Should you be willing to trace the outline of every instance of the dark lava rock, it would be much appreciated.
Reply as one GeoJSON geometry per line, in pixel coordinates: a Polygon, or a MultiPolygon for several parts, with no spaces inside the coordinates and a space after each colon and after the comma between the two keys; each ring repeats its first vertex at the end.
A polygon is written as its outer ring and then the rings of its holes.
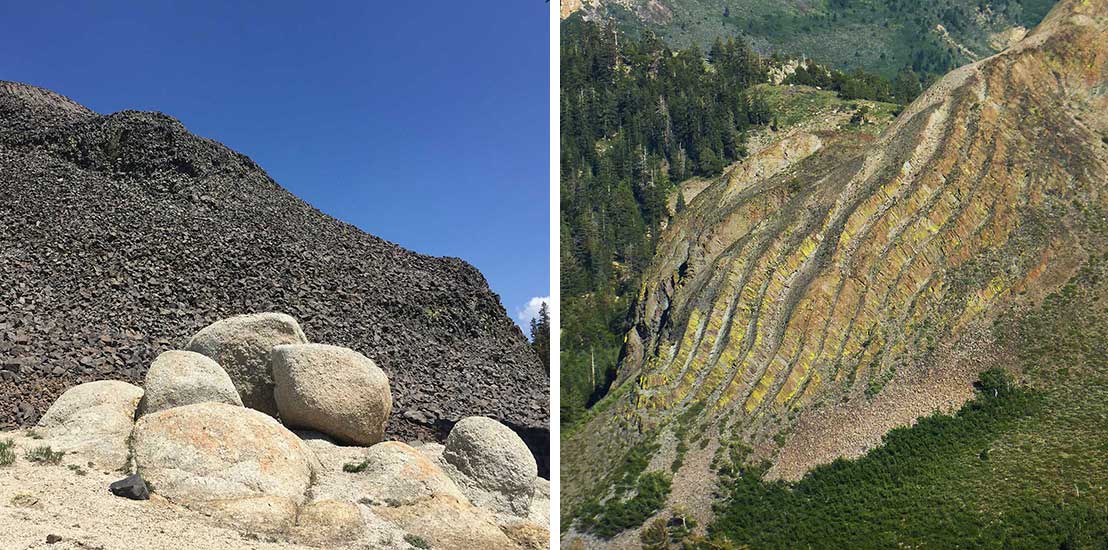
{"type": "Polygon", "coordinates": [[[62,537],[58,535],[54,534],[47,534],[45,542],[48,544],[55,544],[62,541],[62,537]]]}
{"type": "Polygon", "coordinates": [[[149,493],[148,488],[144,480],[137,474],[133,474],[121,480],[115,481],[109,485],[109,489],[112,494],[134,500],[145,500],[149,499],[149,493]]]}
{"type": "Polygon", "coordinates": [[[350,347],[373,359],[389,375],[395,401],[387,435],[396,440],[441,439],[443,427],[472,414],[490,416],[517,430],[530,446],[546,476],[549,443],[548,378],[536,356],[478,270],[459,259],[431,257],[414,253],[325,215],[283,189],[248,157],[188,132],[179,121],[159,113],[125,111],[103,116],[49,90],[0,80],[0,358],[36,357],[34,365],[21,363],[20,378],[0,377],[0,424],[30,425],[68,386],[108,377],[140,384],[151,361],[163,350],[182,347],[196,331],[217,320],[241,313],[277,311],[297,317],[310,341],[350,347]],[[15,405],[22,400],[36,405],[34,415],[19,415],[15,405]],[[425,411],[432,424],[401,416],[407,410],[425,411]]]}

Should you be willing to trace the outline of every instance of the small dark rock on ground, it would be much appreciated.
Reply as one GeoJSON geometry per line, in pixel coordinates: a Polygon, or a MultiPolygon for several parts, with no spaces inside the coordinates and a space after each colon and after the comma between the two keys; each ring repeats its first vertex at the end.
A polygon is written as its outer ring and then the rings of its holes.
{"type": "Polygon", "coordinates": [[[134,474],[110,484],[109,489],[112,494],[134,500],[145,500],[149,499],[149,490],[144,480],[138,474],[134,474]]]}

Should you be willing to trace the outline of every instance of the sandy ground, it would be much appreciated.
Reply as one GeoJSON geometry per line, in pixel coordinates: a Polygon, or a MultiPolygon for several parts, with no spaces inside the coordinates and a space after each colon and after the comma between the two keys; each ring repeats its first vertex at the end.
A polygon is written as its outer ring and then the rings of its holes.
{"type": "Polygon", "coordinates": [[[59,550],[131,550],[141,548],[150,550],[307,549],[312,547],[275,540],[259,540],[219,525],[204,515],[173,504],[155,495],[149,501],[134,501],[112,495],[107,485],[125,476],[120,473],[90,469],[76,457],[64,457],[62,465],[39,465],[23,459],[24,451],[40,446],[42,441],[25,437],[23,432],[0,432],[0,440],[15,440],[17,461],[11,466],[0,466],[0,550],[44,549],[59,550]],[[47,539],[51,534],[62,538],[59,542],[48,544],[47,539]],[[81,475],[69,466],[82,468],[86,475],[81,475]]]}

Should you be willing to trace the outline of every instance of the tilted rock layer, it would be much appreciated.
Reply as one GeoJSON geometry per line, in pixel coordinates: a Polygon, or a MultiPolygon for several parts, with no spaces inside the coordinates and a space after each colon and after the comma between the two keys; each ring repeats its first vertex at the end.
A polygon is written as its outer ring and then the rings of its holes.
{"type": "MultiPolygon", "coordinates": [[[[947,75],[910,106],[872,144],[850,135],[823,134],[813,147],[795,148],[788,162],[769,162],[756,155],[697,196],[666,230],[644,280],[611,403],[563,446],[563,499],[571,504],[587,497],[597,479],[616,465],[628,445],[692,410],[689,430],[743,440],[772,461],[776,457],[767,442],[809,411],[865,400],[881,393],[882,387],[914,372],[924,381],[942,378],[944,369],[970,368],[941,360],[933,353],[937,343],[962,341],[973,328],[1012,303],[1032,304],[1063,284],[1088,256],[1104,253],[1108,194],[1108,2],[1073,0],[1060,3],[1036,30],[1011,49],[947,75]]],[[[919,399],[902,421],[930,412],[937,402],[919,399]]]]}
{"type": "Polygon", "coordinates": [[[490,415],[520,431],[543,464],[548,434],[548,378],[523,336],[477,269],[456,258],[435,258],[413,253],[318,212],[283,189],[250,159],[215,142],[190,134],[179,121],[162,114],[128,111],[102,116],[56,93],[23,84],[0,81],[0,282],[0,428],[32,424],[61,392],[76,383],[107,378],[141,381],[146,368],[161,351],[184,348],[186,336],[221,318],[258,311],[280,311],[299,319],[308,339],[349,347],[372,358],[389,376],[395,401],[388,435],[405,438],[441,436],[451,423],[470,415],[490,415]]]}

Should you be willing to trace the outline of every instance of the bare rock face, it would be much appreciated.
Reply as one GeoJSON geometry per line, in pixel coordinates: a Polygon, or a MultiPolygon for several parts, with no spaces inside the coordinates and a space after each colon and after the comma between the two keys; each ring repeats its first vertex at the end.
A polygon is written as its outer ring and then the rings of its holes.
{"type": "Polygon", "coordinates": [[[490,511],[474,506],[442,468],[418,450],[401,442],[383,442],[369,448],[339,447],[317,438],[308,443],[320,456],[322,463],[321,472],[311,490],[313,498],[323,501],[355,501],[365,506],[372,515],[426,540],[435,548],[484,549],[517,548],[498,526],[496,518],[490,511]],[[357,466],[358,472],[348,472],[341,470],[344,465],[357,466]]]}
{"type": "Polygon", "coordinates": [[[349,443],[366,446],[382,441],[392,405],[392,399],[387,376],[373,361],[361,354],[347,348],[320,344],[279,345],[273,349],[271,359],[275,384],[274,397],[282,420],[287,426],[317,430],[349,443]]]}
{"type": "Polygon", "coordinates": [[[493,514],[454,497],[444,495],[421,500],[400,507],[381,506],[373,508],[374,513],[400,526],[407,531],[430,542],[433,548],[446,548],[464,550],[514,549],[519,547],[498,527],[493,514]]]}
{"type": "Polygon", "coordinates": [[[550,535],[548,526],[525,520],[519,520],[501,526],[502,531],[522,550],[544,550],[549,548],[549,539],[550,535]]]}
{"type": "MultiPolygon", "coordinates": [[[[968,381],[989,364],[933,354],[934,343],[975,345],[976,328],[1009,311],[1028,309],[1065,285],[1079,267],[1103,254],[1106,246],[1102,224],[1108,204],[1108,63],[1108,1],[1062,0],[1036,30],[1004,52],[948,73],[912,102],[880,136],[862,141],[858,133],[821,134],[822,148],[809,141],[792,143],[790,167],[756,152],[705,189],[684,215],[659,235],[656,254],[645,272],[617,382],[607,407],[562,442],[561,502],[572,508],[592,497],[597,481],[617,469],[629,446],[645,441],[654,427],[675,421],[689,427],[692,440],[716,429],[720,441],[744,440],[755,447],[748,462],[772,461],[768,476],[799,480],[812,467],[873,448],[888,431],[941,408],[956,407],[972,395],[968,381]],[[910,388],[918,380],[923,382],[888,409],[872,406],[893,390],[910,388]],[[805,426],[820,426],[807,436],[781,446],[773,440],[805,426]],[[943,380],[967,381],[944,387],[943,380]]],[[[689,478],[710,479],[717,474],[704,464],[689,478]]]]}
{"type": "Polygon", "coordinates": [[[188,342],[186,349],[207,356],[215,361],[226,370],[240,395],[244,406],[261,411],[275,417],[278,409],[273,396],[274,383],[269,361],[270,353],[275,346],[286,344],[305,344],[307,340],[297,321],[290,316],[279,313],[262,313],[247,315],[241,315],[218,321],[202,329],[188,342]]]}
{"type": "Polygon", "coordinates": [[[356,504],[346,501],[325,499],[308,503],[300,508],[293,534],[297,540],[326,547],[334,544],[357,539],[362,536],[366,529],[365,522],[356,504]]]}
{"type": "Polygon", "coordinates": [[[162,353],[153,363],[147,373],[144,384],[145,393],[139,408],[139,414],[144,415],[175,407],[206,402],[216,402],[239,406],[243,406],[242,401],[230,377],[220,365],[206,356],[195,352],[174,350],[162,353]]]}
{"type": "Polygon", "coordinates": [[[550,482],[542,478],[537,478],[535,484],[534,492],[531,503],[528,519],[536,524],[549,528],[550,520],[550,482]]]}
{"type": "MultiPolygon", "coordinates": [[[[403,443],[397,442],[383,442],[366,449],[345,454],[345,464],[359,465],[360,472],[345,472],[333,461],[324,458],[325,468],[312,493],[318,498],[344,499],[367,502],[371,505],[398,506],[410,504],[437,496],[449,496],[466,502],[466,498],[451,478],[436,464],[427,459],[422,453],[403,443]]],[[[335,448],[345,450],[350,448],[335,448]]]]}
{"type": "Polygon", "coordinates": [[[492,419],[484,417],[468,417],[457,423],[448,435],[442,457],[446,471],[470,500],[479,506],[503,513],[524,517],[529,515],[537,474],[536,461],[522,440],[512,430],[492,419]]]}
{"type": "Polygon", "coordinates": [[[209,501],[201,503],[193,502],[188,505],[210,515],[221,523],[232,527],[240,531],[255,534],[288,534],[296,524],[298,509],[297,504],[290,498],[271,495],[259,495],[246,497],[209,501]]]}
{"type": "Polygon", "coordinates": [[[82,454],[89,461],[104,468],[117,469],[127,468],[129,457],[128,440],[131,436],[136,408],[143,395],[142,389],[128,383],[115,381],[98,381],[79,385],[67,390],[47,411],[36,426],[39,434],[48,440],[53,450],[82,454]]]}
{"type": "Polygon", "coordinates": [[[211,511],[238,524],[249,526],[265,525],[284,532],[295,523],[297,507],[303,502],[318,462],[302,441],[272,418],[252,409],[211,402],[174,408],[143,416],[135,426],[133,446],[137,472],[153,486],[154,492],[175,502],[211,511]]]}

